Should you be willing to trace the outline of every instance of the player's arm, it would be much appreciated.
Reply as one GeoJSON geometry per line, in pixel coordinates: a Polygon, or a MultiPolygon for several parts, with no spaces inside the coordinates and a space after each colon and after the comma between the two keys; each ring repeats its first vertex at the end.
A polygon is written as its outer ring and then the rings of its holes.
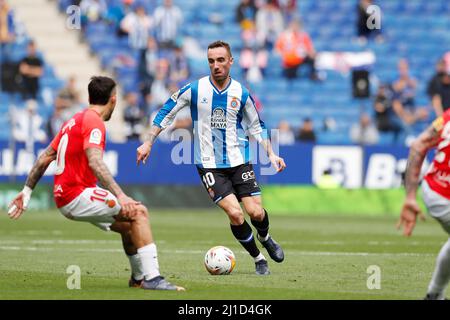
{"type": "Polygon", "coordinates": [[[182,109],[190,104],[191,100],[191,89],[190,84],[188,84],[172,95],[158,112],[153,121],[153,123],[149,131],[145,136],[143,144],[137,148],[137,165],[139,165],[141,161],[145,164],[146,161],[150,154],[151,149],[159,134],[167,127],[172,123],[177,113],[182,109]]]}
{"type": "Polygon", "coordinates": [[[117,197],[121,196],[124,193],[120,187],[114,179],[111,173],[103,160],[103,151],[98,148],[92,147],[85,150],[88,161],[89,166],[92,170],[100,183],[101,183],[103,187],[107,189],[117,197]]]}
{"type": "Polygon", "coordinates": [[[88,159],[88,164],[103,187],[107,189],[116,196],[122,208],[122,214],[125,216],[133,216],[136,212],[136,205],[140,204],[140,202],[134,200],[126,195],[115,180],[112,175],[106,164],[103,160],[103,153],[102,149],[94,147],[90,147],[84,150],[88,159]]]}
{"type": "Polygon", "coordinates": [[[440,117],[422,133],[419,136],[412,144],[410,150],[405,175],[405,186],[406,194],[397,228],[404,226],[404,235],[409,236],[411,235],[416,223],[417,215],[424,219],[416,199],[417,191],[419,184],[421,168],[427,153],[430,149],[436,146],[439,140],[443,122],[442,117],[440,117]]]}
{"type": "Polygon", "coordinates": [[[271,142],[269,138],[265,138],[260,141],[261,146],[262,145],[266,152],[268,156],[271,163],[277,171],[277,172],[281,172],[282,171],[286,168],[286,163],[285,165],[284,159],[275,154],[273,150],[271,142]]]}
{"type": "Polygon", "coordinates": [[[26,209],[27,209],[31,196],[33,190],[45,172],[52,161],[56,159],[56,152],[50,144],[45,151],[40,155],[34,164],[26,180],[25,185],[23,189],[14,199],[10,204],[8,212],[10,218],[15,219],[19,218],[26,209]]]}
{"type": "Polygon", "coordinates": [[[262,145],[268,156],[271,163],[275,169],[279,172],[283,171],[286,167],[286,165],[283,158],[279,157],[273,150],[269,135],[266,128],[264,122],[260,118],[255,105],[253,98],[249,96],[243,110],[243,119],[247,124],[249,134],[255,139],[262,145]]]}
{"type": "Polygon", "coordinates": [[[405,186],[407,198],[416,199],[416,193],[418,188],[421,169],[424,160],[428,151],[432,148],[436,146],[439,140],[440,134],[442,118],[439,118],[423,132],[419,136],[411,145],[405,174],[405,186]]]}

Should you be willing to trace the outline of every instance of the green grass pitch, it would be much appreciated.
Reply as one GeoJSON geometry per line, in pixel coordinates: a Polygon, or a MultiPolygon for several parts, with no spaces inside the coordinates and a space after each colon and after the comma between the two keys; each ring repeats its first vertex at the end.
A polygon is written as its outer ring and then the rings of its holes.
{"type": "Polygon", "coordinates": [[[315,216],[271,215],[271,234],[285,249],[285,262],[278,264],[269,260],[271,276],[257,276],[254,272],[254,263],[233,238],[225,215],[218,210],[196,211],[189,210],[155,211],[151,213],[151,221],[154,235],[158,248],[161,273],[172,282],[186,287],[187,292],[157,292],[128,288],[127,283],[130,273],[128,261],[122,252],[119,234],[104,232],[89,224],[67,220],[55,210],[44,212],[27,212],[17,221],[10,220],[4,211],[0,211],[0,299],[202,299],[206,300],[247,299],[285,299],[422,299],[433,270],[436,256],[441,246],[447,239],[439,225],[430,218],[425,222],[418,222],[413,238],[405,238],[395,229],[396,217],[315,216]],[[204,255],[209,248],[216,245],[225,245],[234,251],[237,259],[236,267],[231,275],[213,276],[208,274],[203,265],[204,255]],[[68,290],[66,282],[70,274],[65,272],[70,265],[79,266],[81,271],[81,289],[68,290]],[[367,282],[371,275],[367,270],[372,264],[381,268],[380,289],[368,289],[367,282]]]}

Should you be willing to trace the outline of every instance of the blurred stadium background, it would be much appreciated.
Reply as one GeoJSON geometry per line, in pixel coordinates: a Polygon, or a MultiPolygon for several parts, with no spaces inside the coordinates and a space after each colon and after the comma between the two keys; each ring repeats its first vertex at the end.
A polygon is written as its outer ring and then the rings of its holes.
{"type": "MultiPolygon", "coordinates": [[[[230,42],[235,60],[232,76],[248,86],[269,129],[279,129],[272,134],[280,143],[280,152],[290,167],[281,175],[259,177],[269,193],[267,201],[282,202],[281,193],[298,194],[293,184],[335,188],[336,200],[345,189],[371,188],[392,190],[399,187],[406,162],[408,144],[441,110],[449,107],[449,77],[444,75],[450,67],[450,2],[443,0],[382,0],[370,1],[348,0],[225,1],[169,0],[1,0],[1,27],[0,158],[0,181],[8,184],[22,181],[43,144],[48,143],[63,121],[87,105],[87,84],[91,75],[102,74],[113,76],[120,85],[120,102],[108,127],[107,161],[118,181],[131,187],[144,185],[153,188],[150,198],[156,206],[173,205],[176,201],[166,193],[166,186],[184,195],[178,206],[207,206],[208,197],[193,196],[201,187],[193,167],[174,164],[170,157],[176,142],[171,141],[177,128],[191,128],[189,115],[180,114],[172,127],[161,138],[149,166],[136,169],[134,165],[135,149],[152,116],[170,95],[184,84],[208,73],[206,46],[218,39],[230,42]],[[372,4],[378,6],[381,17],[379,29],[368,29],[366,7],[372,4]],[[301,40],[291,43],[290,35],[295,21],[300,21],[301,40]],[[305,53],[311,58],[292,62],[292,50],[305,53]],[[300,62],[297,74],[293,71],[300,62]]],[[[293,203],[278,209],[303,211],[293,203]]],[[[367,194],[361,194],[358,199],[367,203],[367,194]]],[[[4,196],[2,208],[9,200],[4,196]]],[[[305,211],[317,210],[310,205],[305,211]]]]}
{"type": "MultiPolygon", "coordinates": [[[[450,108],[450,2],[445,0],[280,0],[276,1],[212,0],[31,0],[0,0],[0,209],[3,213],[9,202],[21,188],[34,160],[66,119],[87,105],[87,83],[92,75],[104,74],[114,77],[119,85],[120,101],[109,124],[105,160],[115,177],[129,195],[149,206],[162,269],[169,279],[188,288],[186,295],[163,294],[151,295],[151,299],[416,299],[423,296],[439,244],[447,240],[435,222],[417,226],[414,240],[402,238],[394,228],[403,195],[401,184],[410,141],[444,109],[450,108]],[[153,115],[170,95],[185,84],[209,73],[205,50],[209,43],[219,39],[230,42],[235,60],[231,76],[248,86],[269,129],[279,129],[271,133],[289,167],[282,174],[266,175],[267,164],[262,157],[254,169],[263,188],[264,205],[271,214],[272,232],[284,246],[288,259],[281,265],[271,264],[272,276],[264,281],[254,275],[254,266],[225,227],[226,217],[212,203],[200,182],[188,151],[180,152],[179,130],[191,128],[190,116],[180,112],[172,127],[160,137],[146,166],[135,167],[136,148],[153,115]],[[237,254],[237,269],[231,277],[209,277],[201,264],[207,248],[218,244],[229,246],[237,254]],[[382,290],[369,290],[366,284],[368,265],[380,266],[382,272],[382,290]],[[295,21],[301,21],[298,42],[290,42],[295,21]],[[381,29],[367,29],[366,21],[375,26],[380,22],[381,29]],[[369,15],[365,9],[372,4],[379,6],[369,15]],[[382,21],[376,20],[378,7],[382,21]]],[[[11,222],[5,214],[0,215],[0,299],[149,299],[147,293],[123,290],[129,273],[117,235],[104,234],[89,226],[67,222],[54,208],[52,196],[52,172],[51,166],[34,193],[29,208],[34,210],[18,222],[11,222]],[[83,273],[82,290],[66,290],[67,264],[79,264],[83,273]]]]}

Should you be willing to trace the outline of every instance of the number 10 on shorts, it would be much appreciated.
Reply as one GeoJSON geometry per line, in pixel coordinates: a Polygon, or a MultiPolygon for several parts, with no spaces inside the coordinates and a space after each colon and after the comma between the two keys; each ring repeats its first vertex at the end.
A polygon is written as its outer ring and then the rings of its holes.
{"type": "Polygon", "coordinates": [[[210,172],[208,172],[204,175],[203,175],[202,179],[204,183],[207,188],[212,187],[215,183],[214,175],[210,172]]]}
{"type": "Polygon", "coordinates": [[[111,208],[115,206],[115,201],[111,199],[107,199],[105,198],[109,195],[108,191],[101,189],[94,189],[93,191],[93,195],[90,196],[90,198],[91,202],[98,201],[104,203],[105,203],[111,208]]]}

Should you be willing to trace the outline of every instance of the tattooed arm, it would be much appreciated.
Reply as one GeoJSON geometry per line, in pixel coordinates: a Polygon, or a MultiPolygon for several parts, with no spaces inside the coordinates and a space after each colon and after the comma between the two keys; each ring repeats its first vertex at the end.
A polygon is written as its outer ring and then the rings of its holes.
{"type": "Polygon", "coordinates": [[[34,164],[29,174],[25,183],[25,186],[28,186],[30,189],[34,189],[36,185],[43,175],[52,161],[56,159],[56,151],[49,145],[46,150],[42,153],[34,164]]]}
{"type": "Polygon", "coordinates": [[[420,173],[422,165],[428,150],[437,145],[439,138],[439,134],[440,130],[437,128],[436,123],[442,123],[442,119],[435,122],[420,135],[413,143],[410,149],[407,166],[405,174],[405,182],[406,196],[402,208],[400,218],[397,224],[398,229],[404,226],[403,233],[406,236],[410,236],[416,224],[417,216],[418,216],[423,220],[425,219],[417,202],[416,197],[419,184],[420,173]]]}
{"type": "Polygon", "coordinates": [[[136,206],[140,204],[140,202],[136,201],[125,194],[115,180],[103,160],[103,151],[98,148],[87,148],[86,153],[88,160],[89,165],[92,170],[97,178],[104,188],[108,189],[112,193],[116,196],[118,201],[122,208],[120,215],[127,217],[131,217],[138,212],[136,206]]]}
{"type": "Polygon", "coordinates": [[[52,161],[56,159],[56,151],[49,145],[46,150],[39,156],[37,160],[34,164],[28,176],[23,189],[12,201],[9,205],[8,215],[13,219],[18,219],[27,208],[30,200],[32,192],[35,187],[45,172],[52,161]]]}
{"type": "Polygon", "coordinates": [[[121,196],[124,193],[118,184],[117,184],[108,168],[103,160],[103,153],[101,149],[97,148],[87,148],[86,153],[88,160],[89,166],[92,170],[100,183],[101,183],[103,187],[107,189],[117,197],[121,196]]]}
{"type": "Polygon", "coordinates": [[[410,149],[405,176],[405,184],[406,194],[409,199],[416,198],[416,193],[418,188],[421,169],[424,160],[428,150],[435,146],[439,139],[439,135],[438,131],[433,127],[435,126],[430,126],[414,141],[410,149]]]}

